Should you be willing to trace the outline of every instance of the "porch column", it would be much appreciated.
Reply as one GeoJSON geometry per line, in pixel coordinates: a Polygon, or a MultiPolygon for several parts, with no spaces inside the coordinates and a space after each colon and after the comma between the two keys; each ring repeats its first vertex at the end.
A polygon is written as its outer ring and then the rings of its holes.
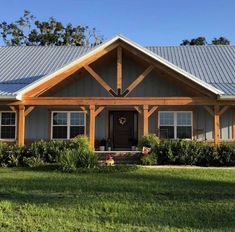
{"type": "Polygon", "coordinates": [[[214,107],[214,144],[217,145],[219,144],[220,136],[220,116],[219,107],[220,106],[216,105],[214,107]]]}
{"type": "Polygon", "coordinates": [[[144,136],[148,134],[148,126],[149,128],[148,123],[148,105],[144,105],[143,108],[143,125],[144,123],[143,128],[143,134],[144,136]]]}
{"type": "Polygon", "coordinates": [[[24,145],[25,135],[25,106],[23,105],[19,105],[18,112],[18,124],[17,122],[18,128],[18,144],[20,145],[24,145]]]}
{"type": "Polygon", "coordinates": [[[90,120],[89,121],[89,138],[91,147],[94,148],[95,138],[95,105],[90,105],[89,110],[90,110],[89,115],[90,120]]]}

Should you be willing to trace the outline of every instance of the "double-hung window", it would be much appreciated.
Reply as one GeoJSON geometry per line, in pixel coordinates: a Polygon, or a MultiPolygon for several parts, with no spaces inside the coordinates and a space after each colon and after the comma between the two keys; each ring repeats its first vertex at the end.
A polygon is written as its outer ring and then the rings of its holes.
{"type": "Polygon", "coordinates": [[[16,113],[14,112],[6,112],[2,111],[1,113],[0,111],[0,138],[2,139],[11,140],[15,140],[16,136],[16,113]]]}
{"type": "Polygon", "coordinates": [[[84,112],[76,111],[65,111],[67,112],[61,111],[57,111],[59,112],[52,112],[52,128],[51,138],[54,139],[70,139],[75,137],[79,135],[85,134],[86,128],[86,116],[84,112]]]}
{"type": "Polygon", "coordinates": [[[192,112],[190,111],[160,111],[159,114],[159,121],[160,137],[164,138],[173,139],[181,139],[192,138],[192,112]]]}

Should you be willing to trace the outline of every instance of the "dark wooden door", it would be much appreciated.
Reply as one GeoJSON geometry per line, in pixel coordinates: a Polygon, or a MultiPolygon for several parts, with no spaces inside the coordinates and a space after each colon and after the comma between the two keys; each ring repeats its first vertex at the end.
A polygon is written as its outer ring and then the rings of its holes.
{"type": "Polygon", "coordinates": [[[136,112],[132,111],[114,111],[110,112],[110,135],[113,145],[114,149],[130,149],[132,145],[133,140],[137,140],[137,116],[136,112]]]}

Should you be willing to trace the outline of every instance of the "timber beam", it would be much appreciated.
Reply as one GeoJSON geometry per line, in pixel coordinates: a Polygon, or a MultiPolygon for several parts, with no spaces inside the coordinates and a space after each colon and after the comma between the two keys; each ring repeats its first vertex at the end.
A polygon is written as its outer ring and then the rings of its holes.
{"type": "Polygon", "coordinates": [[[51,79],[48,80],[37,86],[30,88],[32,89],[28,91],[23,94],[23,96],[37,96],[45,92],[53,87],[77,71],[82,68],[86,65],[88,65],[92,63],[103,56],[108,53],[112,50],[116,48],[120,45],[120,42],[115,42],[108,47],[88,57],[68,68],[67,69],[60,72],[55,72],[57,73],[53,75],[51,79]]]}
{"type": "Polygon", "coordinates": [[[208,98],[196,97],[29,97],[22,100],[23,101],[7,102],[2,102],[2,105],[14,106],[23,104],[28,106],[47,105],[84,105],[82,106],[91,105],[103,106],[112,105],[122,105],[135,106],[146,105],[171,106],[194,105],[201,105],[212,106],[216,105],[225,106],[235,106],[235,101],[220,101],[208,98]]]}
{"type": "MultiPolygon", "coordinates": [[[[219,107],[218,109],[218,113],[220,116],[228,110],[230,106],[228,105],[223,107],[220,109],[219,107]]],[[[213,117],[214,115],[214,110],[208,106],[204,106],[204,107],[209,114],[213,117]]]]}
{"type": "Polygon", "coordinates": [[[95,133],[96,117],[97,117],[99,113],[101,113],[104,108],[104,107],[101,106],[96,109],[95,105],[90,105],[89,108],[89,135],[90,147],[91,145],[92,149],[94,149],[95,143],[95,133]]]}
{"type": "Polygon", "coordinates": [[[24,145],[25,131],[25,106],[23,105],[19,105],[18,112],[18,124],[17,122],[18,128],[17,132],[18,134],[18,144],[23,146],[24,145]]]}
{"type": "Polygon", "coordinates": [[[138,76],[127,88],[123,93],[122,96],[127,96],[135,87],[136,89],[136,86],[140,84],[151,71],[152,71],[154,67],[155,66],[151,65],[146,69],[145,69],[143,73],[138,76]]]}
{"type": "Polygon", "coordinates": [[[219,106],[214,106],[214,144],[217,145],[219,144],[220,136],[220,119],[219,110],[219,106]]]}
{"type": "Polygon", "coordinates": [[[158,108],[158,106],[153,106],[149,111],[149,107],[148,105],[144,105],[143,108],[143,123],[144,121],[143,130],[143,134],[144,136],[148,134],[149,124],[149,118],[158,108]]]}
{"type": "Polygon", "coordinates": [[[117,50],[117,92],[119,96],[122,94],[122,47],[118,47],[117,50]]]}
{"type": "Polygon", "coordinates": [[[90,72],[90,74],[103,88],[109,92],[110,95],[111,93],[111,96],[117,96],[113,89],[101,78],[103,77],[99,77],[101,76],[93,70],[89,65],[88,65],[84,66],[84,67],[89,74],[90,72]]]}
{"type": "Polygon", "coordinates": [[[34,109],[36,107],[32,106],[29,106],[25,111],[25,117],[31,113],[34,109]]]}

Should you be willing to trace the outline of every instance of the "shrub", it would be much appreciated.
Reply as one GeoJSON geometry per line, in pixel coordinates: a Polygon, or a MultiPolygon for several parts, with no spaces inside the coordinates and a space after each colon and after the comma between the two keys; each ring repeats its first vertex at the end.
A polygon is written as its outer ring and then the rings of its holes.
{"type": "Polygon", "coordinates": [[[71,141],[70,148],[65,151],[62,151],[60,154],[59,162],[61,166],[63,171],[73,171],[77,169],[78,168],[93,168],[97,165],[98,161],[96,156],[91,148],[87,137],[85,136],[78,136],[71,141]]]}
{"type": "Polygon", "coordinates": [[[217,152],[218,155],[217,155],[214,160],[214,164],[217,166],[234,166],[235,164],[235,144],[226,144],[224,143],[219,146],[218,145],[217,152]]]}
{"type": "Polygon", "coordinates": [[[218,159],[217,148],[217,147],[207,143],[192,141],[182,140],[179,140],[175,141],[165,141],[160,144],[157,148],[156,150],[157,156],[157,162],[160,164],[186,165],[192,165],[207,166],[214,165],[216,164],[215,160],[218,159]]]}
{"type": "Polygon", "coordinates": [[[154,134],[148,134],[150,135],[143,136],[141,140],[139,142],[138,147],[139,151],[140,149],[141,151],[144,146],[147,147],[151,148],[151,150],[155,150],[158,146],[160,143],[160,139],[154,134]]]}
{"type": "Polygon", "coordinates": [[[157,164],[157,158],[155,153],[151,153],[147,155],[143,155],[141,158],[141,163],[144,165],[153,165],[157,164]]]}
{"type": "Polygon", "coordinates": [[[22,165],[22,161],[25,151],[25,147],[14,144],[12,145],[4,143],[0,143],[0,166],[5,167],[15,167],[20,166],[22,165]]]}
{"type": "Polygon", "coordinates": [[[25,157],[23,158],[23,162],[24,166],[29,167],[38,167],[44,165],[44,163],[43,159],[39,156],[34,156],[36,157],[25,157]]]}
{"type": "Polygon", "coordinates": [[[66,141],[57,140],[45,141],[41,140],[33,143],[28,147],[27,152],[27,156],[30,157],[36,157],[40,156],[40,157],[44,162],[49,163],[53,163],[58,162],[58,158],[61,152],[61,151],[65,150],[68,146],[68,142],[66,141]]]}
{"type": "Polygon", "coordinates": [[[72,172],[76,171],[77,167],[77,154],[75,150],[70,150],[68,149],[62,152],[61,153],[59,159],[59,161],[62,171],[67,172],[72,172]]]}
{"type": "Polygon", "coordinates": [[[213,144],[202,143],[200,147],[200,151],[198,152],[197,159],[195,163],[195,165],[202,166],[214,166],[214,162],[213,161],[215,158],[217,154],[217,147],[212,145],[213,144]]]}

